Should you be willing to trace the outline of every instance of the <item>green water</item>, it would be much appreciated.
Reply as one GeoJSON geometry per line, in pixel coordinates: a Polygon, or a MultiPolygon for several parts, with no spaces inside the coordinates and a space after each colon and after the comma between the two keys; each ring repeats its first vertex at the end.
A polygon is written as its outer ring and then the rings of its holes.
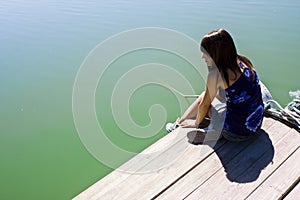
{"type": "MultiPolygon", "coordinates": [[[[213,29],[222,27],[228,30],[233,36],[240,53],[248,56],[255,65],[261,79],[269,88],[274,98],[284,105],[290,101],[288,91],[300,89],[299,80],[300,69],[297,61],[300,45],[300,4],[298,0],[242,1],[195,1],[130,1],[120,0],[116,1],[50,0],[35,1],[31,0],[0,1],[0,90],[1,94],[0,115],[0,193],[1,199],[70,199],[111,171],[112,169],[99,162],[89,153],[81,142],[74,124],[72,112],[72,92],[76,74],[84,59],[95,46],[110,36],[130,29],[144,27],[159,27],[172,29],[183,33],[200,42],[202,36],[213,29]]],[[[154,50],[146,50],[130,54],[114,62],[100,82],[95,96],[97,117],[111,141],[126,150],[138,152],[165,135],[163,130],[152,137],[141,139],[126,136],[117,126],[109,109],[111,91],[119,77],[134,66],[145,63],[154,62],[172,66],[186,74],[198,94],[204,87],[203,80],[197,80],[192,70],[184,70],[189,64],[173,55],[165,52],[154,50]]],[[[174,120],[180,113],[176,99],[170,91],[158,85],[146,85],[136,91],[128,104],[133,120],[142,127],[149,123],[148,109],[152,104],[162,104],[168,112],[167,120],[174,120]]]]}

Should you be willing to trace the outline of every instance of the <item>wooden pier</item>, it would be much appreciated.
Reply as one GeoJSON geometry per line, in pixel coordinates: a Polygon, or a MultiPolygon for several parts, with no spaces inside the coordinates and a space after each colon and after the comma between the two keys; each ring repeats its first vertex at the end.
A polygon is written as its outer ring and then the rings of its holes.
{"type": "Polygon", "coordinates": [[[84,191],[74,198],[74,200],[93,200],[148,199],[165,199],[169,200],[180,199],[209,199],[254,199],[252,200],[263,199],[269,200],[276,199],[300,199],[300,188],[299,184],[300,176],[300,133],[293,129],[271,118],[265,117],[262,128],[262,135],[254,141],[250,141],[238,143],[229,142],[223,139],[220,140],[216,143],[206,143],[199,145],[193,145],[188,142],[187,133],[191,130],[179,128],[161,139],[130,160],[118,169],[109,174],[84,191]],[[158,149],[162,151],[157,153],[158,149]]]}

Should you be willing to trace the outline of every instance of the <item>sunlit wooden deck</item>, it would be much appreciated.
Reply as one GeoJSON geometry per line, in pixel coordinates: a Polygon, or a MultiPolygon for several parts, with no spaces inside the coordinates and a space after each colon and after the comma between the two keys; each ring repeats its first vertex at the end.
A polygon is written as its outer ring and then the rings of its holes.
{"type": "Polygon", "coordinates": [[[120,170],[116,170],[97,182],[74,198],[75,200],[84,199],[118,199],[172,199],[252,199],[300,199],[300,188],[299,184],[300,170],[300,152],[299,148],[300,140],[300,133],[293,129],[277,121],[270,118],[265,118],[263,124],[263,133],[257,140],[253,141],[238,143],[229,142],[222,139],[215,144],[211,143],[196,145],[188,143],[187,133],[190,129],[178,129],[156,142],[141,153],[149,156],[137,156],[123,165],[120,170]],[[164,149],[161,153],[155,155],[154,151],[164,149]],[[133,171],[136,173],[127,173],[123,171],[133,171]]]}

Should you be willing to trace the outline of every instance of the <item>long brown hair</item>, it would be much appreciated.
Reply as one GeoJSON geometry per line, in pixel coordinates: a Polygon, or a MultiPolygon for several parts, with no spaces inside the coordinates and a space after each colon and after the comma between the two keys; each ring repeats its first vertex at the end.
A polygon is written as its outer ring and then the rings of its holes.
{"type": "Polygon", "coordinates": [[[204,36],[201,42],[201,51],[206,54],[210,56],[213,59],[214,63],[222,75],[226,82],[229,87],[229,77],[227,69],[231,70],[234,73],[236,77],[237,75],[236,71],[240,69],[237,63],[237,58],[243,62],[250,68],[253,77],[253,72],[254,68],[250,60],[244,56],[240,55],[237,54],[237,51],[232,38],[228,32],[226,30],[222,29],[217,29],[219,30],[215,30],[204,36]]]}

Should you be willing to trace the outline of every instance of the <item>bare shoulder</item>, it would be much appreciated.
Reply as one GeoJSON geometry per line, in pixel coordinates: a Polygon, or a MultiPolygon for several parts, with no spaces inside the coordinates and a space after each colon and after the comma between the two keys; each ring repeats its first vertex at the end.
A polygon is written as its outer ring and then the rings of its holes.
{"type": "Polygon", "coordinates": [[[209,71],[207,79],[207,83],[209,84],[213,84],[214,85],[218,88],[224,88],[222,76],[221,76],[220,72],[216,66],[215,68],[214,68],[210,70],[209,71]]]}
{"type": "Polygon", "coordinates": [[[220,73],[217,67],[216,67],[209,69],[208,78],[209,79],[217,79],[220,75],[220,73]]]}
{"type": "Polygon", "coordinates": [[[209,92],[210,96],[210,99],[214,99],[214,96],[215,98],[217,94],[218,96],[218,91],[220,87],[220,83],[222,82],[221,76],[219,72],[218,68],[212,68],[214,69],[210,69],[207,78],[206,87],[209,92]]]}

